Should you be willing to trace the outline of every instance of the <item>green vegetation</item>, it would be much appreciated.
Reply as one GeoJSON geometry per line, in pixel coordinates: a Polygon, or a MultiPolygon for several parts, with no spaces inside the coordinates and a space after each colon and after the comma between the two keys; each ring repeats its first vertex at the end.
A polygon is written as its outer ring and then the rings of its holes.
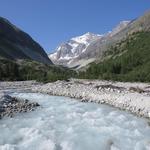
{"type": "Polygon", "coordinates": [[[150,32],[137,32],[139,33],[134,33],[131,35],[125,40],[119,43],[114,47],[112,47],[104,54],[105,58],[102,62],[89,64],[91,65],[90,66],[85,72],[80,72],[79,74],[79,78],[100,79],[110,80],[123,81],[133,81],[150,82],[150,32]]]}
{"type": "Polygon", "coordinates": [[[22,60],[21,62],[9,61],[11,60],[1,58],[0,61],[0,80],[8,81],[25,80],[35,80],[43,82],[49,82],[59,80],[65,80],[71,77],[76,75],[77,74],[73,71],[66,68],[58,67],[51,65],[44,65],[44,64],[29,60],[22,60]]]}
{"type": "Polygon", "coordinates": [[[0,80],[8,80],[6,81],[13,80],[35,80],[45,82],[49,82],[59,80],[66,80],[69,78],[73,77],[93,79],[100,79],[120,81],[131,81],[150,82],[150,32],[137,32],[139,33],[134,33],[131,35],[125,40],[117,44],[104,53],[104,60],[98,63],[91,63],[88,69],[84,72],[79,72],[78,77],[75,71],[69,70],[69,69],[52,65],[44,65],[44,64],[29,60],[25,60],[19,61],[17,62],[2,58],[0,58],[0,80]]]}

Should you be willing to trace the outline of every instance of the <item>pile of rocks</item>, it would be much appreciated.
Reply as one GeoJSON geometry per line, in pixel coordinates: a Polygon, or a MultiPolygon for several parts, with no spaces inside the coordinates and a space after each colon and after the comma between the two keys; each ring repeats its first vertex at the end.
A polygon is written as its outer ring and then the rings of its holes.
{"type": "Polygon", "coordinates": [[[20,100],[14,97],[12,97],[8,95],[3,95],[2,97],[1,95],[0,102],[0,118],[1,120],[4,116],[8,117],[12,117],[17,113],[32,111],[34,111],[35,108],[41,105],[37,104],[39,103],[33,102],[29,102],[29,100],[20,100]]]}

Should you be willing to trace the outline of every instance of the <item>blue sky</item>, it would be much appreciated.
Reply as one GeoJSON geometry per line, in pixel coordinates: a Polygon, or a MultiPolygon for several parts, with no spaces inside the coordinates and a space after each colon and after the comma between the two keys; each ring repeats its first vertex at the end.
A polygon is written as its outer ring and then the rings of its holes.
{"type": "Polygon", "coordinates": [[[43,48],[49,53],[53,51],[59,44],[75,36],[81,35],[87,32],[91,32],[101,34],[111,30],[114,27],[122,20],[131,20],[141,15],[146,11],[150,9],[150,0],[1,0],[0,7],[0,16],[1,16],[6,18],[26,32],[30,34],[36,41],[40,43],[43,48]]]}

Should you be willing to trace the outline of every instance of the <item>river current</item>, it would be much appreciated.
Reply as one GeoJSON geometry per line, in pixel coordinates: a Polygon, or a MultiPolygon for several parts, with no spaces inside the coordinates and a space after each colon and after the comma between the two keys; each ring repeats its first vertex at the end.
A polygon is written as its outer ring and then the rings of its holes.
{"type": "Polygon", "coordinates": [[[53,96],[35,93],[14,93],[10,95],[20,98],[28,99],[35,102],[38,102],[41,106],[32,112],[24,113],[16,115],[14,118],[5,118],[0,121],[0,150],[150,150],[150,128],[146,120],[141,118],[136,117],[129,113],[113,108],[109,106],[96,104],[92,103],[82,103],[77,100],[65,97],[53,96]]]}

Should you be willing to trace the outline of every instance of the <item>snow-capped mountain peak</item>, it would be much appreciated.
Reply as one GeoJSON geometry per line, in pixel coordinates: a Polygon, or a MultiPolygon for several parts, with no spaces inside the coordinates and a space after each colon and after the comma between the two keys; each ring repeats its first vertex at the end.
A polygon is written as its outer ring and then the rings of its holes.
{"type": "MultiPolygon", "coordinates": [[[[80,36],[74,37],[70,39],[70,40],[66,42],[61,44],[60,46],[56,48],[55,53],[49,55],[49,58],[54,62],[52,63],[57,64],[69,67],[82,66],[84,66],[81,64],[87,65],[85,64],[88,63],[90,63],[89,58],[93,58],[96,57],[94,52],[93,49],[96,49],[108,41],[111,41],[112,37],[118,33],[126,27],[130,22],[131,21],[123,21],[121,22],[120,22],[118,26],[117,26],[111,31],[103,35],[96,34],[88,32],[80,36]],[[90,56],[93,55],[92,57],[90,56]]],[[[95,59],[91,59],[92,62],[95,59]]]]}
{"type": "Polygon", "coordinates": [[[96,40],[94,39],[99,38],[103,36],[103,35],[94,34],[94,33],[87,32],[87,33],[81,36],[76,37],[71,39],[72,40],[78,42],[78,43],[87,44],[93,40],[96,40]]]}
{"type": "Polygon", "coordinates": [[[86,51],[87,47],[94,41],[99,39],[104,35],[100,35],[88,32],[89,33],[83,34],[85,35],[75,37],[70,39],[70,40],[66,42],[61,44],[60,46],[56,48],[55,53],[49,55],[49,57],[53,62],[57,64],[58,61],[58,64],[66,65],[67,66],[66,62],[67,63],[70,64],[70,60],[71,61],[79,56],[86,51]]]}

